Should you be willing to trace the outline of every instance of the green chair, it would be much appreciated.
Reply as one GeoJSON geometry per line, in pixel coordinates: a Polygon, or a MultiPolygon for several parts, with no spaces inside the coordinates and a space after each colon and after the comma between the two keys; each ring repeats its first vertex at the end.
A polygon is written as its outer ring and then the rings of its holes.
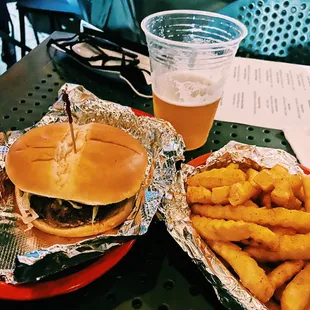
{"type": "Polygon", "coordinates": [[[248,35],[242,42],[237,56],[272,60],[275,61],[281,61],[291,63],[310,65],[310,1],[294,0],[251,0],[239,0],[219,10],[219,13],[233,17],[242,22],[248,29],[248,35]]]}

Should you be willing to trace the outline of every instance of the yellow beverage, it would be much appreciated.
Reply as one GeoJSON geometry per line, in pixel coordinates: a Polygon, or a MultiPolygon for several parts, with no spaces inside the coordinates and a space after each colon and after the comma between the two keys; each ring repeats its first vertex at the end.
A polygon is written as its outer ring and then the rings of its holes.
{"type": "Polygon", "coordinates": [[[221,92],[216,90],[217,87],[201,75],[196,74],[189,71],[176,72],[168,73],[158,77],[153,88],[153,99],[154,113],[156,117],[164,119],[170,122],[179,134],[181,134],[185,142],[186,148],[188,150],[196,149],[204,145],[208,137],[221,96],[221,92]]]}

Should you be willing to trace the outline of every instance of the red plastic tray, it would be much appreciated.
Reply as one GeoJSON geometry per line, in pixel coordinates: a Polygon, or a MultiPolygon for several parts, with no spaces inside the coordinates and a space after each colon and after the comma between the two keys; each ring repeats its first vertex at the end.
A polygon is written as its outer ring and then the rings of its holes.
{"type": "MultiPolygon", "coordinates": [[[[132,240],[118,247],[112,248],[109,252],[87,267],[73,274],[55,280],[40,282],[32,284],[20,285],[11,285],[0,281],[0,299],[20,301],[23,300],[31,300],[44,299],[72,292],[81,288],[87,285],[100,277],[118,263],[128,252],[134,244],[135,240],[132,240]]],[[[136,109],[132,109],[137,116],[147,116],[152,117],[152,115],[136,109]]]]}
{"type": "Polygon", "coordinates": [[[38,283],[22,285],[10,285],[0,281],[0,299],[13,300],[17,301],[26,300],[35,300],[48,298],[72,292],[87,285],[97,279],[109,270],[115,265],[128,253],[135,241],[133,240],[115,248],[100,258],[94,263],[76,273],[51,281],[38,282],[38,283]]]}

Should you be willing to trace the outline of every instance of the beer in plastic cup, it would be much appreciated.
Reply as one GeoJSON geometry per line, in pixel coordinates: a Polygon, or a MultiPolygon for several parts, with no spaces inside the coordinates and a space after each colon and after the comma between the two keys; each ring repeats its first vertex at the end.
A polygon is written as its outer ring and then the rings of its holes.
{"type": "Polygon", "coordinates": [[[220,101],[222,97],[231,64],[240,43],[247,33],[246,27],[235,19],[219,14],[201,11],[185,10],[173,10],[153,14],[145,18],[141,24],[147,40],[151,67],[154,115],[170,122],[183,137],[187,150],[196,149],[204,145],[207,139],[220,101]]]}

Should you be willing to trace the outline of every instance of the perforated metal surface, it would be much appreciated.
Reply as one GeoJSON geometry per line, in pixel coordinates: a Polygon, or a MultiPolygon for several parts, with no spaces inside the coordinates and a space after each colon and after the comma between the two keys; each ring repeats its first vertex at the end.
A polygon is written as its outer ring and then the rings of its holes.
{"type": "Polygon", "coordinates": [[[239,54],[251,57],[262,55],[270,56],[272,59],[281,58],[287,62],[306,64],[310,64],[310,43],[309,39],[310,31],[310,5],[309,1],[295,0],[287,1],[289,0],[262,0],[248,1],[240,0],[233,3],[221,10],[222,13],[236,18],[246,25],[248,29],[248,35],[240,45],[239,54]]]}
{"type": "MultiPolygon", "coordinates": [[[[162,223],[153,223],[147,235],[140,238],[124,260],[105,275],[90,285],[74,293],[44,301],[16,303],[0,301],[0,309],[67,309],[71,307],[75,309],[152,309],[165,310],[224,309],[217,300],[212,288],[203,277],[196,267],[168,234],[162,223]]],[[[56,98],[58,89],[65,81],[82,84],[88,89],[100,97],[152,113],[152,101],[137,97],[133,93],[127,86],[107,80],[82,68],[73,61],[60,54],[54,55],[52,62],[46,52],[45,42],[29,54],[4,75],[0,77],[0,130],[17,129],[29,126],[41,117],[56,98]]],[[[211,131],[209,139],[205,146],[200,149],[186,154],[187,161],[202,154],[218,149],[232,139],[247,143],[279,148],[292,152],[281,131],[273,130],[250,126],[216,121],[211,131]]],[[[53,37],[59,37],[60,33],[55,33],[53,37]]]]}
{"type": "Polygon", "coordinates": [[[64,58],[62,53],[57,52],[55,55],[55,63],[48,61],[48,56],[44,47],[34,50],[31,55],[26,56],[22,64],[18,64],[12,68],[12,71],[8,72],[1,77],[0,81],[8,86],[2,86],[0,94],[0,130],[14,130],[24,128],[30,126],[37,121],[48,111],[48,107],[57,99],[57,94],[60,87],[66,82],[77,83],[83,85],[89,90],[98,96],[118,103],[122,103],[135,108],[143,110],[152,113],[151,100],[146,100],[135,95],[128,86],[119,82],[114,82],[78,66],[72,59],[64,58]],[[39,69],[40,60],[46,63],[39,69]]]}

